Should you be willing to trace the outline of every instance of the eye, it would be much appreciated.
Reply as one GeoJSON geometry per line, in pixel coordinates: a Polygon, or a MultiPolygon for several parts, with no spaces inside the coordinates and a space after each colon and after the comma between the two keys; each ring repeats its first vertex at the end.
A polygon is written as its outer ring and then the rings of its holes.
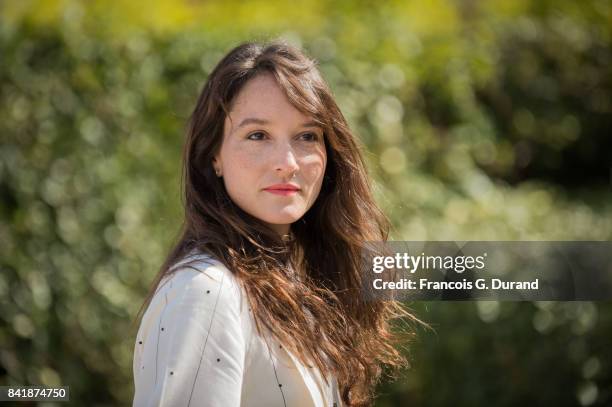
{"type": "Polygon", "coordinates": [[[247,139],[252,140],[263,140],[263,139],[265,136],[265,134],[261,132],[254,132],[247,136],[247,139]]]}
{"type": "Polygon", "coordinates": [[[308,141],[318,141],[319,137],[319,136],[317,133],[313,132],[307,132],[309,133],[305,133],[300,136],[303,140],[308,141]]]}

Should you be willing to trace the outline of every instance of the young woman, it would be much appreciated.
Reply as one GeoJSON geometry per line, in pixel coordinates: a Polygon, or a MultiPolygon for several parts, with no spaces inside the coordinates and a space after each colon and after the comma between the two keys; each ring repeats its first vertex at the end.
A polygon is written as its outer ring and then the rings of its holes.
{"type": "Polygon", "coordinates": [[[374,388],[384,368],[400,368],[406,361],[394,346],[399,338],[388,327],[391,317],[409,316],[397,302],[368,300],[363,293],[361,267],[366,242],[387,240],[388,222],[373,200],[364,163],[353,135],[314,62],[297,49],[281,42],[266,44],[245,43],[230,51],[218,64],[206,82],[192,114],[185,148],[183,173],[185,217],[180,238],[163,265],[141,310],[145,309],[137,335],[134,354],[135,406],[360,406],[372,403],[374,388]]]}

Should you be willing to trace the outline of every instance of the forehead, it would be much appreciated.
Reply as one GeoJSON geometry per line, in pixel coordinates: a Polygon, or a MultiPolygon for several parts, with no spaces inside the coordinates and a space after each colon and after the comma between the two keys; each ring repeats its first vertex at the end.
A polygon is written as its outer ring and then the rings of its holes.
{"type": "Polygon", "coordinates": [[[226,125],[233,126],[238,125],[238,121],[247,117],[254,117],[268,120],[272,122],[281,121],[298,121],[302,122],[311,117],[301,112],[292,105],[272,74],[268,73],[262,73],[251,79],[245,84],[236,97],[231,107],[229,115],[226,119],[226,125]]]}

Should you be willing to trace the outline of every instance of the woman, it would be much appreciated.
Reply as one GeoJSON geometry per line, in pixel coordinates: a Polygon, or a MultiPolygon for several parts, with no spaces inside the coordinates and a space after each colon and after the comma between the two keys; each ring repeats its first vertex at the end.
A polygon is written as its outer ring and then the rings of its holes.
{"type": "Polygon", "coordinates": [[[390,318],[409,315],[395,302],[367,301],[362,291],[361,261],[366,241],[386,241],[388,224],[373,199],[362,157],[349,127],[312,60],[293,47],[278,41],[267,45],[245,43],[232,50],[218,64],[206,82],[192,114],[184,154],[184,188],[185,218],[180,238],[164,263],[141,310],[145,309],[137,336],[134,356],[135,406],[369,406],[383,367],[399,368],[406,362],[393,345],[399,339],[389,331],[390,318]]]}

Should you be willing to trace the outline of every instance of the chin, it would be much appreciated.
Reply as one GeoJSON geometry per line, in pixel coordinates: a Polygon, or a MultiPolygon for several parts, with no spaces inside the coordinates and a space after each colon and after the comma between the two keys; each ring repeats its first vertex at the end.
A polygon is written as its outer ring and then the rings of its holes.
{"type": "Polygon", "coordinates": [[[292,211],[281,211],[280,213],[270,214],[266,214],[269,216],[264,216],[258,217],[268,223],[280,225],[281,224],[290,224],[295,222],[301,218],[305,213],[301,211],[296,211],[290,210],[292,211]]]}

